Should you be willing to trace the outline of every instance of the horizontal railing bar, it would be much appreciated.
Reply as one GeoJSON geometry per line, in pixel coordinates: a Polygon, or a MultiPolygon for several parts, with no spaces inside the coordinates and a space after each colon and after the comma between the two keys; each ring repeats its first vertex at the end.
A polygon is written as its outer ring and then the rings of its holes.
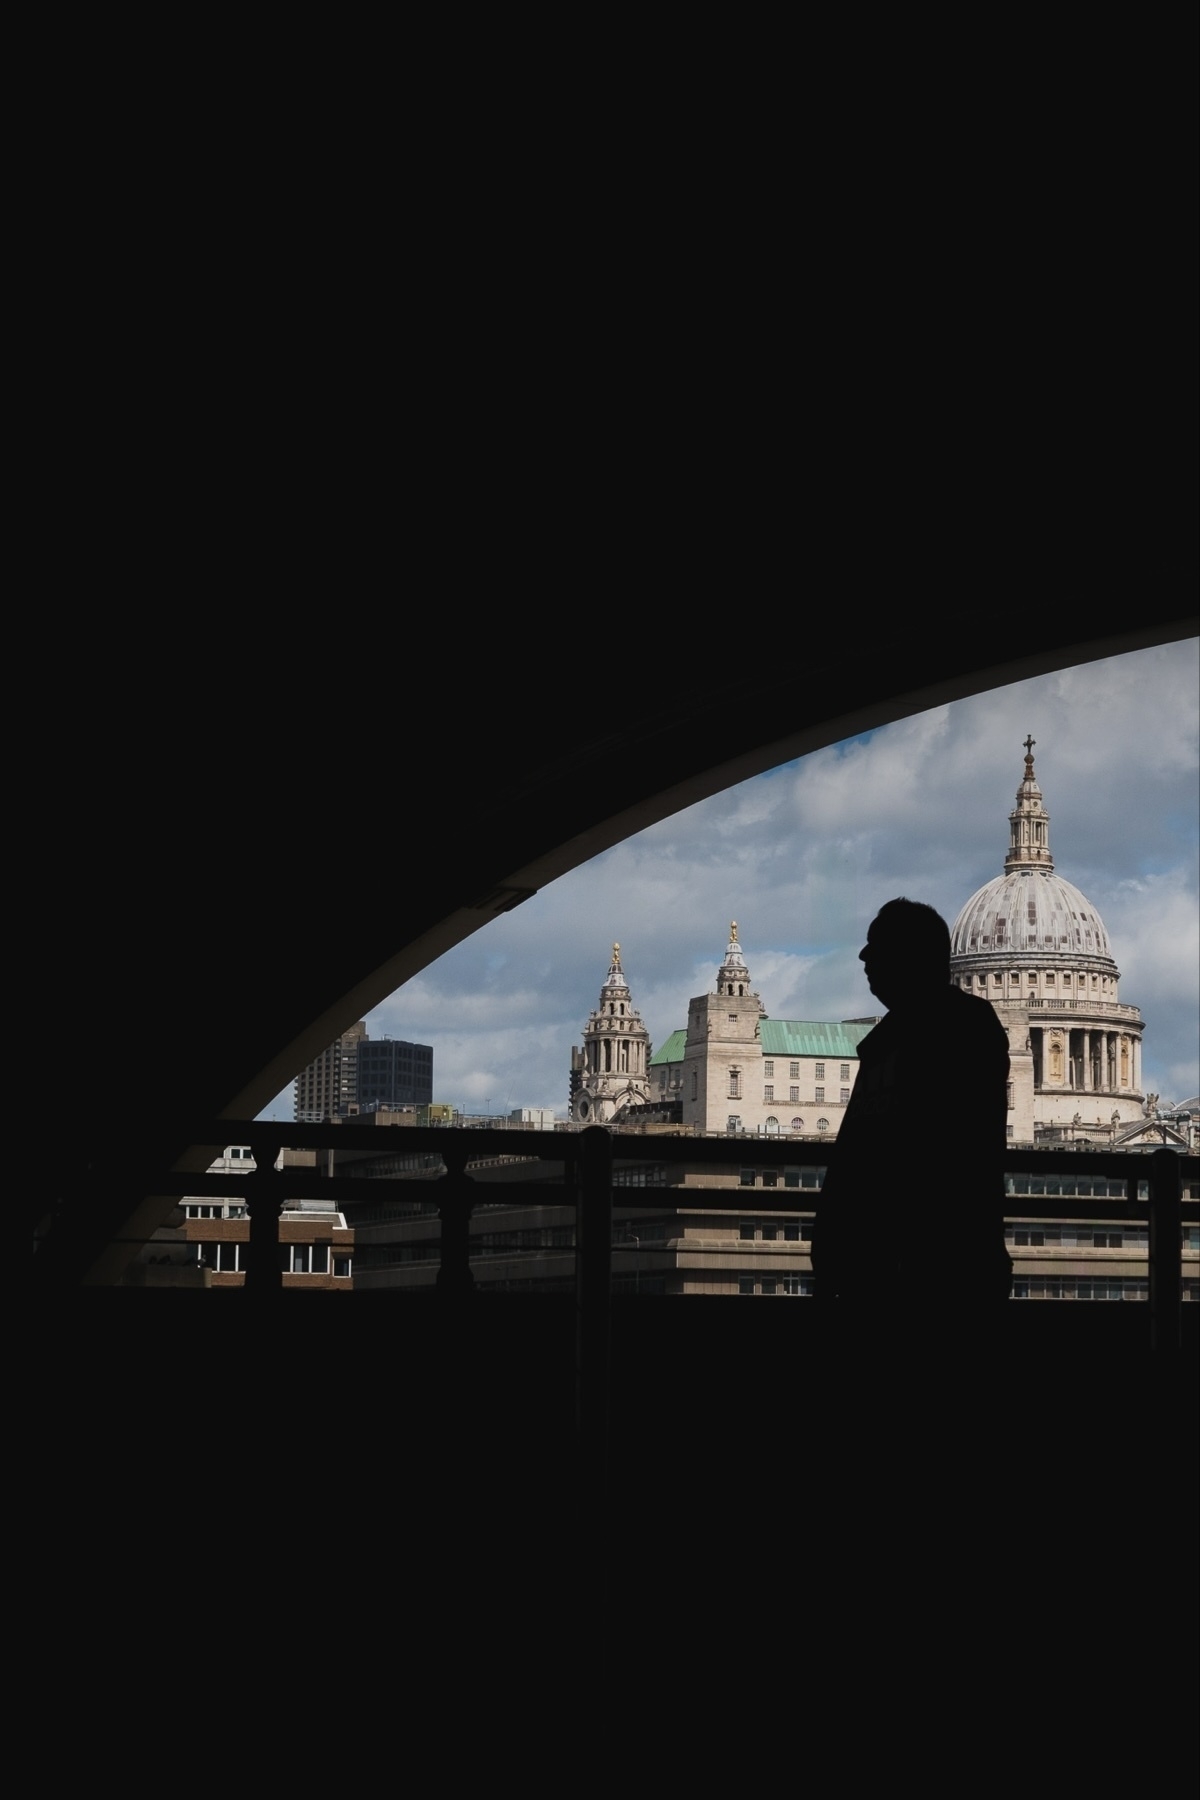
{"type": "MultiPolygon", "coordinates": [[[[205,1123],[188,1139],[193,1149],[215,1146],[217,1152],[233,1143],[266,1149],[335,1149],[376,1156],[451,1150],[460,1155],[464,1139],[469,1144],[468,1160],[529,1157],[572,1164],[580,1158],[583,1130],[552,1131],[447,1126],[363,1127],[350,1122],[334,1125],[225,1121],[215,1133],[212,1122],[205,1123]]],[[[627,1162],[747,1164],[825,1167],[833,1153],[836,1137],[822,1141],[777,1135],[762,1136],[690,1135],[653,1136],[609,1128],[614,1166],[627,1162]]],[[[1082,1172],[1081,1163],[1121,1179],[1135,1174],[1148,1179],[1149,1151],[1121,1151],[1089,1144],[1084,1148],[1043,1148],[1026,1145],[1007,1146],[997,1159],[1004,1171],[1082,1172]]],[[[1180,1155],[1183,1179],[1200,1179],[1200,1156],[1180,1155]]],[[[904,1161],[905,1145],[896,1146],[897,1163],[904,1161]]],[[[122,1146],[122,1161],[128,1162],[127,1143],[122,1146]]]]}

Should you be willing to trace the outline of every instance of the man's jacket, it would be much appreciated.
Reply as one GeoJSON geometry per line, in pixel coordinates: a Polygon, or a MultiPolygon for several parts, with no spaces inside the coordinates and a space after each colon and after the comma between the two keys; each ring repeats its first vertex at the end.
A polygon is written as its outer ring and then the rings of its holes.
{"type": "Polygon", "coordinates": [[[860,1069],[827,1167],[814,1235],[813,1260],[820,1294],[892,1291],[896,1285],[924,1288],[974,1280],[983,1288],[1002,1280],[1011,1268],[1003,1238],[1004,1182],[1001,1161],[1006,1146],[1008,1037],[991,1004],[948,985],[915,1008],[891,1011],[859,1044],[860,1069]]]}

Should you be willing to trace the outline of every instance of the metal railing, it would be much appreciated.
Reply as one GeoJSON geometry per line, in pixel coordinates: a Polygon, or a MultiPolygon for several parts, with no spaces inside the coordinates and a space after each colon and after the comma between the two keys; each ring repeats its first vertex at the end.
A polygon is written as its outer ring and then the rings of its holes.
{"type": "MultiPolygon", "coordinates": [[[[503,1209],[564,1209],[574,1225],[574,1244],[529,1253],[574,1261],[576,1437],[582,1463],[603,1461],[610,1401],[609,1368],[613,1318],[614,1202],[628,1214],[667,1207],[690,1216],[751,1211],[757,1216],[820,1218],[820,1192],[811,1185],[785,1186],[790,1171],[813,1171],[812,1146],[783,1137],[668,1136],[595,1127],[557,1132],[508,1130],[501,1159],[491,1129],[403,1127],[403,1143],[373,1127],[222,1121],[201,1126],[191,1140],[216,1160],[229,1141],[251,1147],[257,1167],[231,1174],[96,1165],[91,1173],[106,1193],[119,1181],[134,1202],[143,1194],[159,1195],[165,1215],[183,1196],[245,1201],[249,1217],[243,1290],[250,1307],[284,1291],[279,1255],[279,1219],[286,1203],[317,1198],[345,1210],[351,1225],[356,1203],[368,1202],[376,1216],[386,1188],[414,1227],[422,1223],[436,1255],[436,1280],[425,1287],[436,1309],[472,1307],[480,1264],[471,1229],[496,1231],[503,1209]],[[614,1162],[628,1170],[647,1163],[725,1185],[614,1186],[614,1162]],[[359,1174],[321,1173],[316,1167],[275,1166],[284,1149],[352,1152],[359,1174]],[[396,1169],[399,1150],[437,1156],[443,1173],[396,1169]],[[364,1172],[374,1159],[392,1158],[393,1173],[365,1181],[364,1172]],[[752,1162],[758,1172],[754,1187],[741,1185],[741,1173],[752,1162]],[[779,1185],[761,1186],[761,1173],[776,1173],[779,1185]]],[[[1010,1192],[1005,1214],[1024,1220],[1129,1221],[1146,1226],[1149,1305],[1143,1309],[1148,1347],[1161,1352],[1179,1351],[1184,1343],[1182,1223],[1200,1221],[1200,1158],[1167,1150],[1124,1152],[1008,1149],[1001,1158],[1005,1174],[1076,1179],[1079,1186],[1119,1182],[1124,1197],[1010,1192]]],[[[621,1230],[641,1248],[640,1235],[628,1221],[621,1230]]]]}
{"type": "MultiPolygon", "coordinates": [[[[782,1136],[741,1137],[650,1134],[595,1126],[565,1131],[507,1130],[502,1157],[490,1128],[407,1127],[382,1134],[376,1127],[221,1121],[198,1132],[193,1143],[212,1144],[214,1162],[228,1141],[251,1147],[257,1167],[233,1172],[159,1171],[131,1166],[93,1174],[106,1189],[119,1179],[133,1196],[149,1192],[170,1199],[245,1200],[250,1222],[245,1287],[258,1294],[279,1287],[278,1221],[285,1202],[316,1199],[353,1211],[368,1202],[375,1222],[388,1210],[385,1196],[436,1219],[437,1290],[447,1297],[474,1291],[472,1219],[478,1232],[485,1207],[492,1230],[498,1208],[570,1208],[576,1224],[579,1285],[594,1306],[611,1295],[613,1202],[629,1210],[671,1208],[688,1214],[731,1210],[820,1217],[820,1189],[813,1183],[827,1146],[782,1136]],[[330,1175],[313,1167],[274,1167],[283,1150],[354,1153],[330,1175]],[[614,1184],[614,1165],[656,1165],[657,1186],[614,1184]],[[710,1188],[669,1179],[686,1170],[691,1177],[727,1182],[710,1188]],[[388,1158],[389,1172],[366,1182],[363,1175],[388,1158]],[[742,1185],[742,1174],[753,1164],[756,1184],[742,1185]]],[[[1163,1148],[1150,1153],[1101,1150],[1010,1148],[1001,1157],[1006,1176],[1073,1178],[1087,1192],[1034,1195],[1010,1185],[1006,1214],[1024,1219],[1140,1222],[1149,1229],[1148,1261],[1156,1348],[1176,1343],[1182,1274],[1180,1224],[1200,1217],[1196,1199],[1183,1202],[1183,1181],[1200,1188],[1200,1158],[1163,1148]],[[1105,1199],[1093,1196],[1098,1177],[1105,1183],[1105,1199]],[[1112,1197],[1113,1182],[1125,1190],[1121,1199],[1112,1197]]],[[[911,1166],[919,1172],[921,1151],[915,1146],[911,1166]]]]}

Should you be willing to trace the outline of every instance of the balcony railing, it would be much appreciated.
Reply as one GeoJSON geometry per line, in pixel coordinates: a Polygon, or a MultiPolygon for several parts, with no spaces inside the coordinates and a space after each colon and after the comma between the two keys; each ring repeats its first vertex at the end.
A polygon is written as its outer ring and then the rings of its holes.
{"type": "MultiPolygon", "coordinates": [[[[375,1127],[223,1121],[197,1135],[196,1143],[236,1141],[253,1149],[256,1167],[225,1173],[92,1169],[96,1183],[109,1189],[120,1181],[135,1200],[139,1194],[246,1201],[251,1223],[244,1265],[248,1290],[262,1295],[279,1286],[278,1219],[285,1201],[318,1200],[348,1209],[348,1223],[361,1216],[365,1241],[402,1215],[410,1228],[425,1217],[427,1260],[436,1266],[436,1288],[445,1297],[472,1292],[483,1230],[499,1231],[495,1213],[566,1208],[575,1226],[578,1284],[593,1304],[606,1304],[612,1291],[612,1207],[703,1215],[709,1211],[819,1217],[819,1181],[825,1146],[780,1135],[742,1137],[644,1134],[596,1127],[567,1131],[507,1130],[501,1156],[487,1128],[409,1127],[382,1135],[375,1127]],[[284,1149],[355,1153],[345,1173],[324,1174],[313,1168],[273,1166],[284,1149]],[[755,1184],[744,1184],[748,1156],[754,1165],[755,1184]],[[687,1169],[689,1185],[671,1178],[687,1169]]],[[[1010,1149],[1002,1157],[1009,1197],[1007,1212],[1013,1219],[1136,1223],[1149,1230],[1148,1265],[1156,1347],[1177,1343],[1181,1274],[1180,1223],[1199,1218],[1200,1159],[1165,1149],[1151,1153],[1102,1151],[1010,1149]]]]}
{"type": "MultiPolygon", "coordinates": [[[[284,1291],[279,1259],[279,1219],[285,1203],[314,1199],[334,1203],[353,1225],[355,1208],[366,1201],[375,1220],[361,1234],[394,1228],[424,1240],[425,1268],[407,1292],[424,1291],[448,1321],[464,1318],[497,1256],[509,1253],[495,1234],[543,1229],[540,1244],[513,1245],[514,1273],[552,1264],[574,1296],[576,1432],[580,1456],[596,1455],[609,1409],[609,1358],[614,1309],[614,1258],[631,1259],[635,1277],[667,1251],[662,1239],[642,1245],[637,1214],[668,1209],[695,1220],[752,1212],[759,1221],[781,1219],[778,1240],[715,1242],[695,1231],[678,1246],[677,1267],[699,1266],[718,1249],[726,1265],[749,1255],[757,1271],[800,1276],[807,1243],[787,1237],[787,1219],[820,1220],[820,1194],[811,1181],[822,1147],[782,1137],[667,1136],[590,1127],[580,1131],[506,1131],[502,1159],[489,1129],[411,1126],[382,1134],[376,1127],[220,1121],[197,1130],[192,1139],[215,1159],[228,1141],[251,1147],[257,1167],[236,1174],[158,1171],[129,1165],[93,1166],[92,1177],[106,1195],[119,1185],[130,1195],[130,1215],[141,1196],[184,1197],[246,1201],[250,1221],[243,1291],[222,1304],[255,1309],[284,1291]],[[353,1152],[356,1175],[274,1165],[284,1149],[353,1152]],[[760,1177],[754,1188],[739,1185],[749,1150],[760,1177]],[[614,1184],[614,1163],[627,1180],[640,1169],[653,1186],[614,1184]],[[389,1160],[388,1175],[363,1179],[375,1158],[389,1160]],[[694,1183],[683,1188],[670,1180],[686,1168],[694,1183]],[[480,1255],[487,1232],[494,1238],[487,1259],[480,1255]],[[784,1185],[801,1168],[806,1184],[784,1185]],[[794,1270],[781,1267],[790,1251],[798,1259],[794,1270]],[[625,1217],[614,1235],[614,1203],[625,1217]]],[[[1146,1228],[1147,1244],[1126,1253],[1145,1260],[1149,1305],[1135,1308],[1144,1345],[1162,1353],[1184,1347],[1182,1224],[1200,1225],[1200,1158],[1162,1149],[1150,1153],[1010,1148],[1000,1160],[1010,1180],[1007,1212],[1013,1219],[1129,1223],[1146,1228]],[[1035,1184],[1067,1191],[1030,1193],[1035,1184]]],[[[798,1278],[780,1292],[807,1293],[810,1285],[798,1278]]],[[[312,1302],[337,1308],[350,1300],[312,1302]]],[[[129,1244],[131,1260],[145,1246],[129,1244]]]]}

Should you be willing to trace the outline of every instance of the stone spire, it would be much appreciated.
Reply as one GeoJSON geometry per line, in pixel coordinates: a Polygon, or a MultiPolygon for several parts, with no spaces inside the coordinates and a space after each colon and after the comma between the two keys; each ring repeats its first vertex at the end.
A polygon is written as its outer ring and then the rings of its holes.
{"type": "Polygon", "coordinates": [[[1037,870],[1053,872],[1054,864],[1049,845],[1049,816],[1044,807],[1041,791],[1034,773],[1033,747],[1036,741],[1028,734],[1025,743],[1025,765],[1023,777],[1016,794],[1016,807],[1010,814],[1010,846],[1004,865],[1005,874],[1037,870]]]}

